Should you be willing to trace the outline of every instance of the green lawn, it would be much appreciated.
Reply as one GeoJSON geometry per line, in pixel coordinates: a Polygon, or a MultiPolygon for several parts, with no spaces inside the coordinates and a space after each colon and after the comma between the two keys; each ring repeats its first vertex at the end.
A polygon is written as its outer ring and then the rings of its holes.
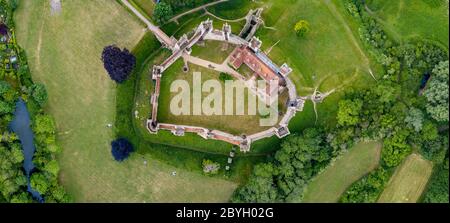
{"type": "Polygon", "coordinates": [[[413,153],[405,159],[403,163],[398,167],[395,172],[392,176],[383,192],[380,197],[378,201],[380,203],[414,203],[418,201],[422,193],[426,187],[428,180],[431,175],[433,166],[431,162],[424,159],[421,155],[413,153]]]}
{"type": "Polygon", "coordinates": [[[312,203],[320,203],[337,202],[342,194],[350,185],[378,166],[380,157],[381,143],[379,142],[363,142],[357,144],[346,153],[344,154],[317,176],[316,176],[308,186],[303,198],[303,202],[312,203]]]}
{"type": "MultiPolygon", "coordinates": [[[[27,51],[34,80],[45,83],[49,93],[49,102],[46,110],[55,117],[58,131],[58,140],[64,149],[58,160],[61,168],[60,180],[70,194],[74,196],[76,202],[195,202],[212,202],[227,201],[229,197],[237,185],[229,181],[204,176],[198,173],[189,172],[180,165],[176,167],[160,161],[154,154],[136,153],[123,163],[113,161],[110,151],[110,142],[115,135],[112,129],[107,128],[107,123],[115,123],[115,87],[108,77],[99,58],[104,46],[114,43],[122,47],[133,48],[144,35],[143,29],[138,20],[134,18],[115,1],[105,0],[80,0],[76,1],[64,1],[61,15],[57,17],[50,16],[50,7],[48,1],[21,1],[16,17],[18,40],[27,51]],[[177,176],[172,176],[171,171],[177,171],[177,176]],[[143,164],[144,159],[148,161],[147,166],[143,164]]],[[[164,151],[168,148],[155,146],[155,150],[164,151]]]]}
{"type": "Polygon", "coordinates": [[[404,40],[422,38],[438,42],[446,48],[448,49],[449,35],[449,10],[448,6],[449,2],[445,0],[399,0],[395,1],[371,0],[368,5],[369,9],[373,11],[378,18],[381,19],[386,29],[391,36],[397,39],[404,40]]]}

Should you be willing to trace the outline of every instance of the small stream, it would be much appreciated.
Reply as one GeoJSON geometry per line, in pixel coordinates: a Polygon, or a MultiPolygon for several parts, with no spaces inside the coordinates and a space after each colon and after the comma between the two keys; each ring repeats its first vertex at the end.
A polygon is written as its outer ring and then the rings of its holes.
{"type": "Polygon", "coordinates": [[[31,123],[30,116],[25,103],[22,99],[19,99],[16,104],[16,109],[14,114],[14,118],[9,126],[10,130],[16,134],[20,139],[24,156],[24,162],[23,167],[25,171],[27,178],[28,187],[28,191],[32,194],[33,198],[43,204],[44,200],[40,194],[36,191],[31,188],[30,181],[30,176],[35,166],[34,165],[32,160],[35,152],[34,139],[34,135],[31,128],[31,123]]]}

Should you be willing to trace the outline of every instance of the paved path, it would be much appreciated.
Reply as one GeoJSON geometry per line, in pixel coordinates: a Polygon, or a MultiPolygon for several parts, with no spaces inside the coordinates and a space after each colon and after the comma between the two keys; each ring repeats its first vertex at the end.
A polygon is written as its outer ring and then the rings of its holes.
{"type": "Polygon", "coordinates": [[[230,0],[220,0],[206,4],[203,5],[190,10],[182,13],[175,16],[169,20],[168,21],[168,22],[172,22],[175,21],[184,16],[198,11],[214,5],[224,2],[228,1],[230,0]]]}
{"type": "Polygon", "coordinates": [[[160,41],[164,44],[170,47],[171,47],[175,44],[172,39],[157,26],[152,23],[135,8],[130,4],[128,0],[121,0],[122,3],[136,15],[139,19],[145,23],[150,31],[154,33],[154,34],[158,39],[160,41]]]}

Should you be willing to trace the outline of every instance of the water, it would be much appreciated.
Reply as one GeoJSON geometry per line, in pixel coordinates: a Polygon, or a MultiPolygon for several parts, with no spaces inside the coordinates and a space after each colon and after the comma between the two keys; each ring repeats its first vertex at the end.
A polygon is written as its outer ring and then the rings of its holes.
{"type": "Polygon", "coordinates": [[[32,160],[34,155],[35,150],[34,141],[34,135],[31,128],[30,123],[30,116],[25,103],[22,99],[19,99],[16,104],[16,108],[13,121],[10,124],[10,130],[14,132],[20,139],[24,156],[24,160],[23,167],[26,173],[28,185],[28,191],[32,194],[33,198],[42,203],[45,201],[40,194],[36,191],[31,188],[30,181],[30,175],[35,166],[34,165],[32,160]]]}

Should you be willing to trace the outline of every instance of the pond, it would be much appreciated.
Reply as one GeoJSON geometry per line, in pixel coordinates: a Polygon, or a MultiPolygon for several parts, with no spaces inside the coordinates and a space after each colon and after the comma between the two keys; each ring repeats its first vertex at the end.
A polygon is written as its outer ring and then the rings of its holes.
{"type": "Polygon", "coordinates": [[[24,160],[23,167],[26,173],[28,186],[28,191],[32,194],[33,198],[42,203],[44,200],[40,194],[36,191],[31,188],[30,181],[30,175],[34,168],[33,159],[34,154],[35,150],[34,141],[34,135],[32,131],[30,123],[31,123],[29,113],[27,109],[26,104],[22,99],[19,99],[16,104],[16,109],[14,114],[14,118],[10,124],[9,128],[13,132],[18,136],[21,142],[23,152],[24,156],[24,160]]]}

